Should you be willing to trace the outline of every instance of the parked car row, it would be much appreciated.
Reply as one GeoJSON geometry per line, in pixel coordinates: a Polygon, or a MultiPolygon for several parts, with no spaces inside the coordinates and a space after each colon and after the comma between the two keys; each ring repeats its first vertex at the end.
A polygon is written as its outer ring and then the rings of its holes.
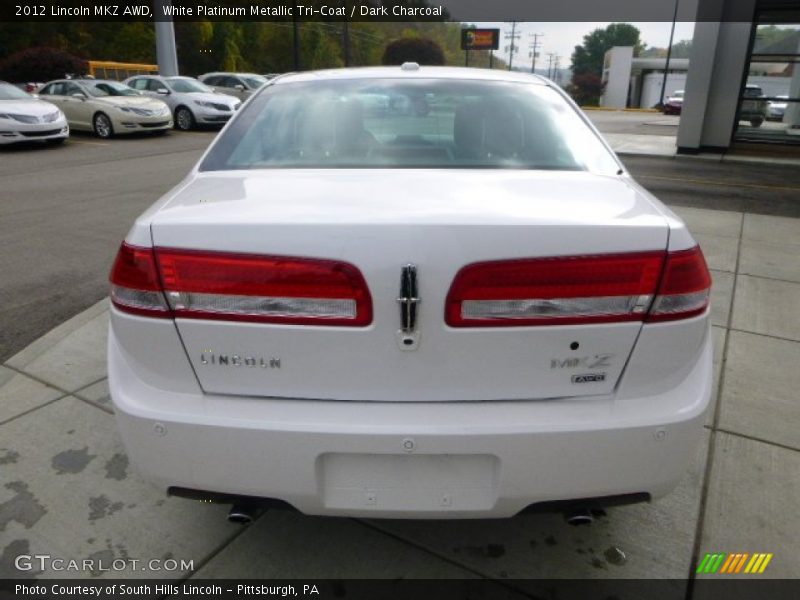
{"type": "Polygon", "coordinates": [[[134,76],[122,82],[88,78],[55,80],[38,86],[36,94],[31,94],[17,86],[0,82],[0,144],[37,140],[60,143],[69,137],[70,129],[92,132],[98,137],[105,139],[117,135],[141,132],[164,134],[172,128],[187,130],[200,126],[221,126],[229,120],[247,98],[269,80],[264,76],[242,73],[208,73],[198,80],[190,77],[134,76]],[[214,88],[202,82],[213,82],[214,88]]]}

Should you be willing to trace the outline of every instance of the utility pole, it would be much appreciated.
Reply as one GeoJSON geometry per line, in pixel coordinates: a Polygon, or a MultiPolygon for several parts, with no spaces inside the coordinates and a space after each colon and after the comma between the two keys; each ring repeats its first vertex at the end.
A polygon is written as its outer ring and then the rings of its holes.
{"type": "Polygon", "coordinates": [[[538,50],[541,44],[537,40],[545,35],[541,33],[534,33],[530,34],[533,39],[532,45],[530,46],[531,50],[532,63],[531,68],[531,73],[535,75],[536,59],[538,54],[538,50]]]}
{"type": "Polygon", "coordinates": [[[675,28],[677,16],[679,0],[675,0],[673,17],[665,65],[659,105],[663,106],[666,86],[669,69],[669,64],[670,62],[675,28]]]}
{"type": "Polygon", "coordinates": [[[556,54],[554,62],[553,74],[552,78],[555,83],[558,84],[560,83],[560,55],[556,54]]]}
{"type": "MultiPolygon", "coordinates": [[[[349,27],[349,20],[347,16],[345,16],[345,20],[343,22],[342,36],[344,65],[346,67],[350,66],[351,59],[350,58],[349,27]]],[[[347,7],[347,0],[344,0],[345,15],[349,15],[347,7]]]]}
{"type": "Polygon", "coordinates": [[[292,22],[293,26],[293,53],[294,71],[299,71],[301,67],[300,64],[300,50],[299,27],[297,16],[298,10],[297,5],[294,5],[294,14],[292,22]]]}
{"type": "Polygon", "coordinates": [[[509,56],[508,71],[512,70],[513,58],[514,54],[517,49],[516,43],[516,39],[522,35],[516,32],[516,21],[511,21],[512,29],[510,34],[506,33],[504,37],[508,40],[510,40],[510,44],[508,47],[509,52],[509,56]]]}
{"type": "Polygon", "coordinates": [[[552,78],[551,73],[553,63],[555,55],[555,53],[548,53],[548,67],[547,76],[550,80],[552,78]]]}

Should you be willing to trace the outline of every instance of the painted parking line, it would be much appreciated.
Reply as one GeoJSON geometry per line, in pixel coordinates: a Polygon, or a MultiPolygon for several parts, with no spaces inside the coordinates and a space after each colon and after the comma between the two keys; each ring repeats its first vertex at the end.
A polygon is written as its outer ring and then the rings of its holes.
{"type": "Polygon", "coordinates": [[[651,179],[669,181],[709,186],[731,187],[744,188],[795,191],[800,191],[800,186],[786,186],[766,184],[753,184],[731,181],[692,179],[673,177],[650,175],[637,175],[636,179],[651,179]]]}
{"type": "Polygon", "coordinates": [[[84,141],[74,140],[70,139],[69,144],[93,145],[96,146],[107,146],[111,145],[109,143],[95,142],[84,141]]]}

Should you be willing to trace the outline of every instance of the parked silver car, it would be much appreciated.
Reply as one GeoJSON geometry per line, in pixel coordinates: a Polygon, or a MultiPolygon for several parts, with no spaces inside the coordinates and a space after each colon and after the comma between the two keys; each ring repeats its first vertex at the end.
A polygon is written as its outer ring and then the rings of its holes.
{"type": "Polygon", "coordinates": [[[202,75],[197,79],[219,92],[231,95],[236,97],[243,101],[247,99],[265,84],[267,83],[268,79],[261,75],[249,73],[215,72],[202,75]]]}
{"type": "Polygon", "coordinates": [[[172,112],[176,129],[189,130],[198,125],[222,125],[230,119],[241,104],[240,100],[229,95],[218,93],[206,85],[193,78],[178,76],[171,77],[155,76],[135,76],[125,80],[126,84],[146,95],[157,97],[167,103],[172,112]]]}

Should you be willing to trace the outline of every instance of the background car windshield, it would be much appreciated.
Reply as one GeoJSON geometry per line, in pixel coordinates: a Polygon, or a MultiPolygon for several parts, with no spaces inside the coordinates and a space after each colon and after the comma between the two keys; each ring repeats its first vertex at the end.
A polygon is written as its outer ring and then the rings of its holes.
{"type": "Polygon", "coordinates": [[[99,82],[88,84],[87,86],[91,94],[96,97],[113,96],[136,96],[140,95],[138,92],[125,85],[114,82],[99,82]]]}
{"type": "Polygon", "coordinates": [[[0,100],[28,100],[32,98],[30,95],[15,86],[8,84],[0,84],[0,100]]]}
{"type": "Polygon", "coordinates": [[[194,93],[198,92],[207,93],[212,93],[214,90],[198,81],[190,79],[176,78],[174,79],[167,79],[167,81],[174,92],[179,93],[194,93]]]}
{"type": "Polygon", "coordinates": [[[213,147],[200,167],[203,171],[270,168],[497,168],[584,170],[612,175],[620,169],[618,163],[573,107],[554,90],[540,84],[453,80],[353,79],[277,84],[259,93],[213,147]]]}
{"type": "Polygon", "coordinates": [[[257,89],[269,81],[264,77],[252,75],[242,77],[243,81],[251,88],[257,89]]]}

